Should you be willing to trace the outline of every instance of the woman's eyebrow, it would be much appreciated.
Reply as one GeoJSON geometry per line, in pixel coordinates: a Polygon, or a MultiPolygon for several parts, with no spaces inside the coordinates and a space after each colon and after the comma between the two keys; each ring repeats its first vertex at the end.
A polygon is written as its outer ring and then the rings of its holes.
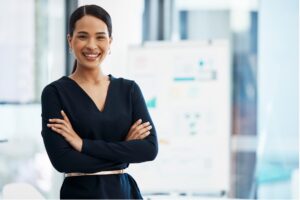
{"type": "Polygon", "coordinates": [[[87,32],[83,31],[79,31],[78,34],[89,34],[87,32]]]}
{"type": "Polygon", "coordinates": [[[106,32],[97,32],[96,35],[106,35],[108,33],[106,32]]]}
{"type": "MultiPolygon", "coordinates": [[[[97,32],[96,35],[105,35],[108,33],[106,32],[102,31],[104,32],[97,32]]],[[[87,32],[83,31],[79,31],[78,34],[90,34],[87,32]]]]}

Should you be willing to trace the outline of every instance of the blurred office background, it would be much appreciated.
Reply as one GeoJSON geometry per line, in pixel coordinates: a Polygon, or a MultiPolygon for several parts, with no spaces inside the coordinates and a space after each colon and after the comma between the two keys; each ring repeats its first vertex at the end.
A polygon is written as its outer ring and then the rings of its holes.
{"type": "Polygon", "coordinates": [[[105,8],[111,15],[113,23],[113,37],[112,52],[105,62],[104,71],[118,77],[134,78],[141,85],[148,106],[157,127],[160,146],[160,153],[155,161],[138,166],[132,165],[130,172],[135,176],[143,194],[149,198],[220,198],[263,199],[297,199],[299,190],[298,179],[299,174],[298,97],[298,70],[299,2],[295,0],[122,0],[0,0],[1,11],[0,18],[0,199],[9,193],[8,186],[13,183],[25,183],[32,186],[36,191],[46,198],[58,198],[63,175],[55,171],[49,161],[43,145],[41,134],[40,101],[41,91],[46,84],[70,73],[74,59],[69,51],[66,40],[68,15],[78,6],[86,4],[96,4],[105,8]]]}

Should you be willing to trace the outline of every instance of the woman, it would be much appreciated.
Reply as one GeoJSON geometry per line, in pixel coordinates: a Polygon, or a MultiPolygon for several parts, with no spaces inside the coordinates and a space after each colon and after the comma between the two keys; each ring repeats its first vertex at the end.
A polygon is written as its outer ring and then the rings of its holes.
{"type": "Polygon", "coordinates": [[[69,76],[65,76],[45,87],[42,93],[42,134],[47,152],[52,163],[56,170],[66,174],[61,189],[60,197],[64,198],[125,199],[142,199],[138,186],[132,177],[123,171],[132,163],[136,163],[154,160],[158,151],[156,132],[146,106],[143,96],[139,87],[134,81],[103,74],[101,64],[109,52],[112,39],[112,28],[110,15],[102,8],[95,5],[87,5],[77,8],[70,17],[68,38],[69,46],[76,58],[73,73],[69,76]]]}

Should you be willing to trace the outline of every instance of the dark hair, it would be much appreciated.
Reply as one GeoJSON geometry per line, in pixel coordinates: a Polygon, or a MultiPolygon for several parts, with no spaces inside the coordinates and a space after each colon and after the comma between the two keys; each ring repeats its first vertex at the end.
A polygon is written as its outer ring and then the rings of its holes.
{"type": "MultiPolygon", "coordinates": [[[[73,36],[73,33],[75,29],[75,26],[76,22],[84,16],[89,15],[93,16],[103,21],[107,26],[110,38],[112,35],[112,25],[111,18],[109,14],[106,10],[99,6],[95,5],[83,5],[85,6],[78,7],[71,15],[69,21],[69,28],[68,32],[71,37],[73,36]]],[[[77,65],[77,61],[76,58],[73,67],[72,73],[74,73],[76,69],[77,65]]]]}

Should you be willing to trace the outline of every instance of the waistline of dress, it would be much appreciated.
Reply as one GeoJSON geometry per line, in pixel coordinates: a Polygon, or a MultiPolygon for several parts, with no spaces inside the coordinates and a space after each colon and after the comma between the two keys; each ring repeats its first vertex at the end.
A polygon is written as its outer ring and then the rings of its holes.
{"type": "Polygon", "coordinates": [[[75,172],[71,173],[65,173],[65,177],[83,176],[87,176],[102,175],[110,175],[119,174],[123,174],[125,173],[125,169],[120,169],[122,170],[115,170],[105,171],[101,171],[93,173],[79,173],[75,172]]]}

